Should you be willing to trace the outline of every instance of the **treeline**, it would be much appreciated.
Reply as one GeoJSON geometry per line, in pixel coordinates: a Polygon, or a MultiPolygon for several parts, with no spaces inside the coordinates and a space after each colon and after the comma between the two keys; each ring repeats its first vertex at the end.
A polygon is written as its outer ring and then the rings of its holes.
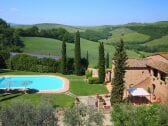
{"type": "Polygon", "coordinates": [[[109,36],[111,36],[111,32],[110,34],[111,28],[104,28],[104,29],[100,31],[90,30],[89,29],[84,32],[82,32],[80,33],[81,37],[89,40],[98,42],[99,40],[104,39],[108,39],[109,36]]]}
{"type": "Polygon", "coordinates": [[[11,57],[10,61],[9,62],[9,66],[11,70],[29,71],[36,72],[58,72],[59,70],[60,61],[59,60],[55,60],[50,58],[41,58],[41,59],[36,57],[30,56],[23,54],[18,54],[18,55],[11,57]]]}
{"type": "Polygon", "coordinates": [[[146,25],[148,26],[128,26],[126,27],[132,30],[137,31],[139,33],[145,34],[150,36],[151,37],[150,40],[152,40],[160,38],[163,36],[167,35],[168,33],[168,27],[166,26],[167,27],[156,26],[150,25],[146,25]]]}
{"type": "Polygon", "coordinates": [[[136,43],[126,43],[125,46],[126,49],[130,50],[134,50],[148,52],[154,53],[157,52],[164,52],[168,51],[168,44],[167,46],[165,45],[149,46],[148,46],[136,43]]]}
{"type": "Polygon", "coordinates": [[[14,29],[9,26],[3,19],[0,19],[0,50],[4,50],[5,48],[5,50],[14,51],[20,51],[20,49],[23,45],[24,46],[22,41],[20,39],[19,33],[14,29]]]}
{"type": "MultiPolygon", "coordinates": [[[[49,72],[53,73],[57,72],[61,72],[61,60],[57,60],[49,58],[40,58],[32,56],[31,56],[24,54],[20,54],[13,56],[9,58],[10,55],[7,53],[4,52],[0,53],[0,61],[4,61],[2,62],[0,62],[0,69],[8,68],[12,70],[28,71],[35,72],[49,73],[49,72]]],[[[71,74],[75,73],[74,58],[67,58],[66,67],[67,65],[67,74],[71,74]]],[[[88,65],[87,63],[87,59],[86,58],[82,58],[80,64],[81,62],[81,66],[80,69],[82,73],[83,74],[84,74],[86,69],[88,65]]]]}
{"type": "Polygon", "coordinates": [[[8,62],[10,57],[10,53],[9,52],[4,50],[0,50],[0,69],[4,69],[8,67],[8,62]]]}
{"type": "Polygon", "coordinates": [[[50,38],[57,39],[62,41],[65,40],[65,41],[70,43],[74,43],[74,35],[73,33],[69,33],[68,31],[63,28],[53,29],[39,29],[38,27],[34,26],[33,27],[25,29],[22,29],[20,28],[16,30],[19,32],[20,36],[27,37],[41,37],[50,38]]]}

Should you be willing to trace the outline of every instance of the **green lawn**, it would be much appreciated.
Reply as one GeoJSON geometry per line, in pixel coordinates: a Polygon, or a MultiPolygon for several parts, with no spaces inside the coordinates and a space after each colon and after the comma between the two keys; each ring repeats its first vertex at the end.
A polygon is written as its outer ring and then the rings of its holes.
{"type": "MultiPolygon", "coordinates": [[[[74,94],[80,96],[90,95],[94,95],[97,93],[101,94],[108,93],[108,92],[105,86],[104,85],[94,84],[87,84],[84,79],[84,76],[68,75],[64,75],[57,73],[41,73],[31,72],[17,71],[3,70],[5,71],[0,71],[0,75],[45,75],[43,74],[52,75],[56,75],[60,76],[65,77],[70,80],[70,91],[74,94]]],[[[35,104],[39,104],[42,99],[42,98],[46,97],[51,98],[52,104],[54,107],[59,106],[64,107],[71,106],[74,100],[73,98],[63,94],[13,94],[5,96],[6,95],[2,94],[0,96],[0,104],[10,104],[15,101],[25,101],[23,100],[29,101],[35,104]]]]}
{"type": "MultiPolygon", "coordinates": [[[[27,53],[31,53],[47,55],[61,55],[61,47],[62,41],[61,41],[54,39],[45,38],[37,37],[23,37],[22,40],[24,41],[25,45],[25,48],[24,46],[23,51],[27,53]]],[[[85,39],[81,39],[81,51],[82,57],[86,57],[87,50],[88,50],[89,56],[90,67],[92,67],[97,66],[98,62],[98,51],[99,43],[91,41],[85,39]]],[[[70,43],[67,43],[67,53],[68,57],[73,57],[74,55],[74,44],[70,43]]],[[[105,52],[109,52],[110,58],[111,59],[114,53],[115,49],[112,45],[106,45],[105,43],[105,52]]],[[[129,57],[139,57],[139,53],[138,55],[135,51],[128,50],[127,52],[129,57]]],[[[111,64],[111,61],[110,62],[111,64]]]]}
{"type": "Polygon", "coordinates": [[[100,84],[89,84],[85,81],[83,76],[78,76],[73,75],[69,76],[65,76],[70,80],[71,85],[70,83],[70,91],[76,95],[81,96],[92,95],[96,95],[96,93],[101,94],[108,93],[108,92],[105,86],[100,84]]]}
{"type": "Polygon", "coordinates": [[[72,106],[72,105],[74,102],[74,98],[71,97],[64,94],[24,94],[21,93],[17,94],[0,94],[0,106],[3,105],[1,106],[5,105],[9,105],[15,102],[27,102],[31,103],[35,105],[39,105],[41,103],[46,103],[44,102],[51,104],[54,108],[57,107],[68,107],[72,106]]]}

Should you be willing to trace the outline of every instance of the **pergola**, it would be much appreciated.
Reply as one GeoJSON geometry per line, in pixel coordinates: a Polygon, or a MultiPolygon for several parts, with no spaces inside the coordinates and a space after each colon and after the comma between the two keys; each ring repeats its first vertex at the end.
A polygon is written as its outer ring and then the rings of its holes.
{"type": "Polygon", "coordinates": [[[150,95],[145,89],[141,88],[129,88],[128,90],[131,102],[134,102],[139,104],[143,103],[147,103],[150,102],[146,97],[146,96],[150,96],[150,95]]]}

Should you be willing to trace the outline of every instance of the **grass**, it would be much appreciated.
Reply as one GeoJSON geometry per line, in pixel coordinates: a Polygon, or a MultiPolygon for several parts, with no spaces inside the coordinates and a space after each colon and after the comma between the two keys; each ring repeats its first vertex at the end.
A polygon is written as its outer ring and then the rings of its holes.
{"type": "Polygon", "coordinates": [[[158,39],[156,39],[152,41],[145,43],[144,45],[151,47],[156,46],[168,46],[168,35],[166,36],[164,36],[158,39]]]}
{"type": "MultiPolygon", "coordinates": [[[[62,41],[61,41],[54,39],[45,38],[37,37],[23,37],[22,40],[23,40],[25,44],[25,48],[24,46],[23,51],[27,53],[31,53],[47,55],[61,55],[61,47],[62,41]]],[[[89,57],[90,67],[94,67],[97,66],[98,62],[98,51],[99,43],[91,41],[84,39],[81,38],[81,51],[82,57],[86,57],[86,53],[88,49],[89,55],[89,57]]],[[[67,43],[67,53],[68,57],[73,57],[74,55],[74,44],[70,43],[67,43]]],[[[115,50],[114,46],[105,44],[105,53],[109,52],[110,58],[111,59],[113,55],[115,50]]],[[[129,57],[139,57],[139,53],[138,55],[135,51],[128,50],[127,52],[129,57]]],[[[111,61],[110,62],[111,64],[111,61]]]]}
{"type": "Polygon", "coordinates": [[[119,42],[121,37],[123,38],[124,42],[136,42],[140,43],[146,41],[151,37],[149,36],[144,34],[138,33],[134,31],[127,28],[118,28],[112,31],[112,36],[110,37],[106,40],[104,40],[105,42],[110,43],[114,43],[119,42]]]}
{"type": "Polygon", "coordinates": [[[74,98],[71,97],[64,94],[24,94],[20,93],[18,94],[7,94],[9,95],[4,94],[0,94],[0,105],[10,105],[15,102],[27,102],[31,103],[35,105],[39,105],[41,103],[46,102],[47,99],[49,101],[46,103],[53,104],[51,105],[55,108],[56,107],[70,107],[74,102],[74,98]]]}
{"type": "MultiPolygon", "coordinates": [[[[63,75],[59,73],[42,73],[32,72],[18,71],[6,70],[2,70],[4,71],[0,71],[0,76],[3,75],[47,75],[56,75],[60,76],[65,77],[70,80],[70,91],[74,94],[80,96],[94,95],[97,93],[101,94],[108,93],[108,92],[105,86],[104,85],[94,84],[89,84],[84,80],[84,76],[68,75],[63,75]]],[[[9,105],[14,102],[17,101],[28,101],[38,105],[45,97],[50,98],[54,107],[60,106],[63,107],[67,107],[71,106],[74,101],[74,98],[71,97],[64,94],[12,94],[5,96],[4,94],[0,94],[0,104],[5,105],[5,104],[9,105]]]]}
{"type": "Polygon", "coordinates": [[[99,94],[101,94],[108,93],[107,88],[106,89],[105,85],[97,84],[89,84],[84,80],[84,76],[80,76],[70,75],[71,76],[66,76],[70,81],[71,85],[70,86],[70,91],[76,95],[80,96],[95,95],[98,93],[99,94]]]}

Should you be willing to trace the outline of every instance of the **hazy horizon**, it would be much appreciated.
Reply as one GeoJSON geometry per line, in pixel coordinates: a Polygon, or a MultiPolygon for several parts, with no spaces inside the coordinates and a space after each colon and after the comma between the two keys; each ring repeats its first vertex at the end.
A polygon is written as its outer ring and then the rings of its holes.
{"type": "Polygon", "coordinates": [[[19,0],[15,1],[11,0],[2,0],[0,3],[1,6],[0,11],[0,17],[10,23],[16,24],[20,24],[25,25],[25,24],[32,25],[30,24],[48,23],[52,23],[69,25],[74,26],[89,26],[112,25],[120,25],[130,23],[151,23],[161,21],[168,21],[168,10],[167,5],[168,7],[168,1],[162,0],[142,0],[138,1],[134,0],[96,0],[83,0],[85,1],[73,0],[69,1],[65,0],[31,0],[27,1],[19,0]]]}
{"type": "Polygon", "coordinates": [[[113,26],[120,25],[133,24],[133,23],[138,24],[146,24],[150,23],[148,24],[152,23],[163,22],[168,22],[168,19],[167,21],[165,20],[166,21],[161,21],[147,22],[131,22],[120,24],[109,24],[95,25],[77,25],[63,24],[55,22],[56,23],[50,22],[43,22],[39,23],[25,24],[19,24],[10,22],[6,22],[9,24],[14,26],[15,25],[32,25],[47,24],[54,24],[61,25],[72,26],[76,27],[74,26],[79,27],[88,27],[103,26],[111,26],[115,25],[113,26]]]}

